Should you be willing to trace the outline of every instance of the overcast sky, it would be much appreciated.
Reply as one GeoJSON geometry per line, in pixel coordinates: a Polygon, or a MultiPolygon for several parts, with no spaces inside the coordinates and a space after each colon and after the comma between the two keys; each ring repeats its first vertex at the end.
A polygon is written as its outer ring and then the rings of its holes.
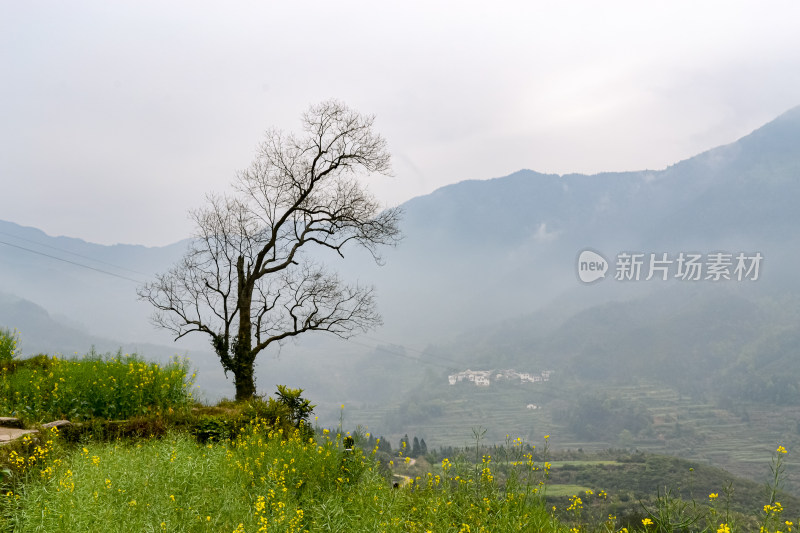
{"type": "Polygon", "coordinates": [[[334,97],[363,112],[376,115],[376,129],[386,137],[393,156],[394,178],[377,178],[369,187],[385,205],[394,205],[458,180],[500,177],[523,168],[556,173],[659,169],[718,145],[732,142],[800,103],[800,3],[716,1],[430,2],[181,2],[0,1],[0,219],[98,243],[168,244],[191,234],[187,210],[202,205],[206,192],[224,191],[238,169],[247,167],[266,128],[297,129],[301,112],[310,104],[334,97]]]}

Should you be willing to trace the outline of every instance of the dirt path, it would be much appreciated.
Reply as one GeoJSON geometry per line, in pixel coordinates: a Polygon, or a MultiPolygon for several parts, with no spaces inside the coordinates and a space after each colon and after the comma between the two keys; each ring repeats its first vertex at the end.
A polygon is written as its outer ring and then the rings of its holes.
{"type": "MultiPolygon", "coordinates": [[[[35,429],[24,429],[21,422],[17,419],[12,417],[0,417],[0,445],[17,439],[27,434],[38,433],[39,431],[35,429]]],[[[66,424],[70,424],[69,421],[64,420],[60,420],[41,425],[43,429],[48,429],[52,427],[60,427],[66,424]]]]}
{"type": "Polygon", "coordinates": [[[37,433],[36,430],[13,428],[5,427],[0,427],[0,444],[14,440],[21,437],[26,434],[33,433],[37,433]]]}
{"type": "MultiPolygon", "coordinates": [[[[392,472],[393,478],[393,483],[399,483],[400,486],[406,486],[412,482],[413,478],[407,475],[392,472]]],[[[404,466],[413,466],[416,462],[416,458],[408,458],[409,462],[404,466]]]]}
{"type": "Polygon", "coordinates": [[[37,432],[36,430],[24,429],[20,420],[13,417],[0,417],[0,444],[12,441],[23,436],[23,435],[37,432]]]}

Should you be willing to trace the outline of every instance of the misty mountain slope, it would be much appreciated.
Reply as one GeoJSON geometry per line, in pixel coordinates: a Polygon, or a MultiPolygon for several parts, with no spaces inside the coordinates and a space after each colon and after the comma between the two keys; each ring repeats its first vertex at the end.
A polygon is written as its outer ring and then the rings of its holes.
{"type": "Polygon", "coordinates": [[[720,370],[704,360],[705,355],[728,346],[732,354],[726,364],[733,363],[745,342],[757,338],[765,328],[793,326],[796,313],[789,312],[777,295],[760,295],[731,286],[698,286],[678,291],[674,283],[671,288],[654,290],[640,297],[606,301],[598,304],[560,306],[560,299],[540,311],[466,332],[455,341],[428,348],[434,361],[438,353],[450,359],[457,358],[463,367],[544,367],[572,373],[579,377],[607,377],[611,375],[656,378],[665,377],[659,364],[675,362],[682,366],[696,364],[711,375],[720,370]]]}
{"type": "Polygon", "coordinates": [[[596,237],[606,230],[638,235],[654,227],[673,228],[676,213],[695,212],[704,222],[683,238],[699,232],[725,232],[735,234],[771,228],[775,218],[794,224],[799,220],[793,205],[800,191],[800,107],[796,107],[738,141],[709,151],[661,170],[587,175],[546,175],[524,170],[503,178],[481,181],[468,181],[445,187],[427,196],[413,199],[404,205],[408,218],[405,228],[411,240],[423,239],[430,245],[472,248],[476,250],[515,246],[536,238],[543,223],[549,233],[562,233],[570,240],[584,235],[596,237]],[[730,213],[729,219],[708,216],[709,212],[730,213]]]}
{"type": "Polygon", "coordinates": [[[74,351],[85,350],[93,345],[99,344],[99,339],[82,330],[62,323],[52,318],[46,310],[32,302],[15,296],[0,293],[0,327],[6,327],[10,329],[17,329],[20,334],[20,342],[18,346],[18,353],[29,355],[40,353],[63,353],[70,354],[74,351]]]}
{"type": "MultiPolygon", "coordinates": [[[[594,306],[638,299],[665,286],[656,284],[614,282],[612,271],[599,283],[585,287],[575,277],[577,252],[590,246],[612,259],[619,251],[662,252],[696,251],[763,252],[763,274],[757,286],[772,290],[798,287],[794,270],[800,255],[797,243],[800,218],[794,205],[798,192],[800,108],[796,108],[734,143],[714,149],[661,170],[560,176],[523,170],[501,179],[463,181],[405,203],[402,227],[406,237],[398,247],[384,251],[385,265],[378,268],[367,254],[351,250],[330,265],[346,279],[374,285],[385,324],[365,346],[335,347],[326,341],[286,345],[280,357],[288,362],[270,364],[273,352],[258,359],[262,384],[288,377],[311,380],[327,402],[325,373],[332,367],[352,377],[355,386],[330,395],[359,397],[359,370],[355,362],[371,353],[375,343],[420,346],[466,337],[481,346],[481,333],[500,323],[544,309],[588,310],[594,306]],[[299,369],[292,368],[292,355],[307,352],[299,369]]],[[[136,283],[168,269],[182,254],[186,242],[160,248],[122,245],[101,246],[74,239],[49,237],[37,230],[2,222],[0,240],[123,276],[115,277],[0,243],[0,290],[37,303],[54,316],[68,316],[70,325],[97,337],[170,346],[172,338],[147,322],[152,309],[135,298],[136,283]]],[[[189,336],[179,346],[208,351],[208,340],[202,335],[189,336]]],[[[636,331],[624,328],[603,342],[634,342],[636,331]]],[[[696,290],[691,284],[669,286],[680,296],[696,290]]],[[[380,372],[380,361],[369,360],[370,373],[380,372]]],[[[644,309],[630,316],[632,322],[651,311],[644,309]]],[[[572,315],[561,310],[562,320],[572,315]]],[[[210,354],[210,367],[218,363],[210,354]]]]}
{"type": "Polygon", "coordinates": [[[464,357],[464,367],[511,368],[529,371],[547,367],[556,371],[560,379],[577,384],[582,389],[613,384],[624,385],[643,381],[660,383],[682,393],[714,401],[759,402],[765,405],[800,405],[800,294],[763,296],[743,295],[735,291],[706,289],[688,296],[672,291],[656,292],[635,302],[611,302],[578,312],[547,333],[531,337],[523,319],[500,328],[470,350],[462,346],[451,351],[464,357]],[[497,356],[491,361],[484,356],[492,349],[497,356]]]}
{"type": "Polygon", "coordinates": [[[610,303],[582,313],[558,330],[542,346],[543,351],[559,358],[559,366],[579,379],[592,380],[615,378],[621,380],[654,379],[689,393],[709,388],[713,380],[734,363],[745,345],[758,340],[776,317],[741,296],[711,289],[688,296],[657,292],[638,302],[610,303]]]}
{"type": "Polygon", "coordinates": [[[797,153],[800,146],[800,106],[784,114],[735,143],[714,149],[672,166],[665,170],[657,186],[658,194],[668,194],[670,190],[688,190],[680,208],[664,218],[663,226],[668,229],[674,239],[676,235],[687,236],[700,227],[706,235],[721,238],[732,235],[769,240],[795,238],[798,221],[796,202],[800,195],[800,158],[797,153]]]}
{"type": "Polygon", "coordinates": [[[545,175],[525,169],[504,178],[456,183],[405,203],[404,240],[398,249],[388,254],[387,266],[361,278],[376,280],[389,325],[408,322],[407,309],[412,308],[417,332],[442,339],[442,328],[452,331],[533,311],[565,291],[576,289],[574,265],[577,252],[589,246],[611,257],[622,250],[649,253],[691,251],[706,253],[717,251],[763,253],[765,267],[776,276],[787,276],[799,259],[800,215],[795,205],[800,195],[800,106],[732,144],[716,148],[662,170],[589,175],[545,175]]]}
{"type": "Polygon", "coordinates": [[[130,245],[103,246],[68,237],[51,237],[36,229],[0,221],[0,240],[9,244],[0,244],[0,290],[35,302],[54,314],[65,316],[92,335],[119,339],[125,341],[145,340],[164,343],[172,341],[169,336],[156,332],[147,321],[153,309],[136,299],[136,287],[158,272],[166,270],[181,256],[186,245],[185,241],[170,246],[153,248],[130,245]]]}
{"type": "MultiPolygon", "coordinates": [[[[602,303],[548,319],[546,310],[494,325],[472,332],[459,342],[430,348],[429,360],[443,362],[437,355],[460,359],[462,364],[428,373],[401,401],[377,414],[365,409],[350,416],[369,420],[371,427],[395,438],[405,433],[420,435],[434,446],[469,439],[470,429],[479,426],[487,430],[486,439],[500,441],[508,434],[534,440],[551,433],[553,447],[600,449],[618,447],[646,449],[705,460],[752,477],[763,474],[756,466],[777,442],[794,447],[800,446],[800,313],[800,292],[744,291],[734,285],[696,286],[691,291],[667,288],[633,300],[602,303]],[[536,374],[545,369],[553,371],[548,383],[524,383],[495,379],[492,372],[490,386],[480,387],[468,382],[449,385],[448,374],[468,370],[514,370],[536,374]]],[[[789,473],[793,488],[800,487],[800,472],[789,473]]]]}
{"type": "Polygon", "coordinates": [[[800,380],[800,294],[744,291],[734,286],[711,286],[679,290],[675,287],[654,291],[639,299],[607,302],[582,309],[543,325],[548,309],[473,332],[465,341],[438,347],[438,353],[456,354],[463,362],[463,367],[512,368],[528,371],[544,368],[556,370],[562,377],[589,385],[610,380],[621,383],[645,379],[659,382],[687,393],[708,394],[713,397],[729,390],[724,381],[735,375],[738,380],[743,372],[769,379],[786,375],[800,380]]]}

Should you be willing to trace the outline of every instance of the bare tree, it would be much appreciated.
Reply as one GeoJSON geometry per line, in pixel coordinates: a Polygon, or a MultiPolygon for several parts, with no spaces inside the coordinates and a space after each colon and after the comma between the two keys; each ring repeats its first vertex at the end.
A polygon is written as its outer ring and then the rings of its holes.
{"type": "Polygon", "coordinates": [[[379,263],[379,246],[395,244],[401,236],[398,227],[401,211],[396,208],[383,210],[358,181],[359,174],[390,173],[390,157],[384,139],[372,130],[374,117],[361,115],[337,101],[327,101],[312,107],[303,115],[303,135],[297,136],[274,130],[268,131],[251,166],[237,175],[232,195],[209,196],[207,206],[191,213],[198,231],[184,258],[169,271],[138,290],[139,297],[155,306],[154,323],[176,334],[176,340],[192,332],[206,333],[226,373],[233,372],[237,401],[255,395],[254,364],[258,354],[269,347],[309,331],[326,331],[345,338],[380,324],[372,288],[348,285],[303,254],[309,247],[328,247],[344,257],[345,246],[351,243],[366,248],[379,263]]]}

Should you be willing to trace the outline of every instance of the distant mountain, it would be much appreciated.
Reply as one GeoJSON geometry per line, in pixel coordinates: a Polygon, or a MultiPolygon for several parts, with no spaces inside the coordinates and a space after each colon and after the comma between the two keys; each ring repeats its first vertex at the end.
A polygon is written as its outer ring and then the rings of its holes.
{"type": "Polygon", "coordinates": [[[759,401],[769,404],[800,405],[800,293],[745,290],[732,286],[717,285],[708,287],[697,286],[690,290],[663,289],[634,300],[613,301],[570,312],[541,328],[541,323],[555,310],[547,309],[485,328],[449,345],[439,346],[439,353],[457,354],[463,367],[535,369],[548,368],[573,381],[586,384],[633,383],[643,380],[660,383],[682,393],[715,400],[759,401]],[[784,383],[780,392],[770,384],[784,383]]]}
{"type": "MultiPolygon", "coordinates": [[[[367,255],[354,251],[331,265],[346,278],[376,285],[385,326],[357,344],[330,343],[324,338],[285,347],[278,361],[274,353],[260,356],[260,386],[268,390],[282,380],[302,387],[304,382],[322,405],[381,395],[361,377],[379,375],[391,353],[375,349],[375,344],[400,345],[402,381],[410,384],[425,371],[444,372],[442,366],[414,364],[425,345],[450,346],[453,340],[473,339],[472,345],[481,345],[499,324],[540,313],[538,323],[524,326],[556,339],[569,320],[584,320],[575,313],[630,313],[634,322],[654,311],[646,295],[660,291],[680,300],[711,288],[714,283],[617,282],[610,271],[605,281],[583,286],[576,276],[576,258],[581,249],[592,248],[612,261],[619,252],[758,252],[764,255],[761,279],[748,290],[778,292],[798,289],[795,265],[800,261],[800,216],[794,205],[800,194],[800,106],[732,144],[713,149],[662,170],[561,176],[522,170],[504,178],[456,183],[403,204],[405,241],[385,253],[385,266],[378,269],[367,255]],[[649,302],[626,310],[614,302],[638,300],[649,302]],[[330,375],[347,376],[347,387],[331,383],[330,375]]],[[[136,285],[169,268],[181,256],[186,242],[159,248],[126,245],[102,246],[64,237],[50,237],[37,230],[0,221],[0,291],[29,300],[85,336],[171,346],[172,339],[166,332],[155,330],[147,320],[152,310],[135,296],[136,285]]],[[[212,368],[216,362],[203,336],[188,337],[178,346],[204,353],[212,368]]],[[[632,343],[627,330],[607,335],[607,344],[632,343]]],[[[581,333],[565,329],[563,342],[587,342],[581,333]]],[[[671,334],[659,342],[671,342],[687,324],[676,322],[671,334]]],[[[23,318],[21,314],[5,318],[11,328],[23,318]]],[[[23,333],[39,337],[42,328],[23,333]]],[[[724,327],[712,330],[722,336],[724,327]]]]}
{"type": "Polygon", "coordinates": [[[51,237],[36,229],[0,221],[0,291],[20,297],[35,303],[55,315],[65,317],[91,335],[128,341],[170,342],[170,338],[155,331],[146,319],[153,311],[136,299],[136,287],[153,276],[157,272],[166,270],[181,256],[186,245],[185,241],[168,246],[151,248],[142,246],[122,245],[106,246],[89,243],[79,239],[64,237],[51,237]]]}
{"type": "MultiPolygon", "coordinates": [[[[795,206],[800,193],[800,106],[732,144],[719,147],[661,170],[588,175],[546,175],[525,169],[504,178],[456,183],[404,204],[406,241],[389,257],[386,267],[361,278],[377,280],[388,323],[406,323],[413,308],[414,329],[432,336],[468,329],[475,325],[533,311],[566,291],[582,289],[574,274],[577,252],[588,247],[604,252],[609,259],[622,250],[649,253],[691,251],[761,252],[764,256],[764,283],[796,283],[795,266],[800,260],[800,212],[795,206]]],[[[614,298],[608,284],[584,290],[584,297],[614,298]]],[[[613,292],[633,289],[614,287],[613,292]]]]}
{"type": "Polygon", "coordinates": [[[89,347],[103,343],[98,337],[94,337],[78,327],[74,327],[54,319],[45,309],[30,301],[11,295],[0,293],[0,325],[12,326],[25,336],[18,346],[18,352],[27,355],[39,353],[54,353],[71,354],[76,351],[85,351],[89,347]]]}

